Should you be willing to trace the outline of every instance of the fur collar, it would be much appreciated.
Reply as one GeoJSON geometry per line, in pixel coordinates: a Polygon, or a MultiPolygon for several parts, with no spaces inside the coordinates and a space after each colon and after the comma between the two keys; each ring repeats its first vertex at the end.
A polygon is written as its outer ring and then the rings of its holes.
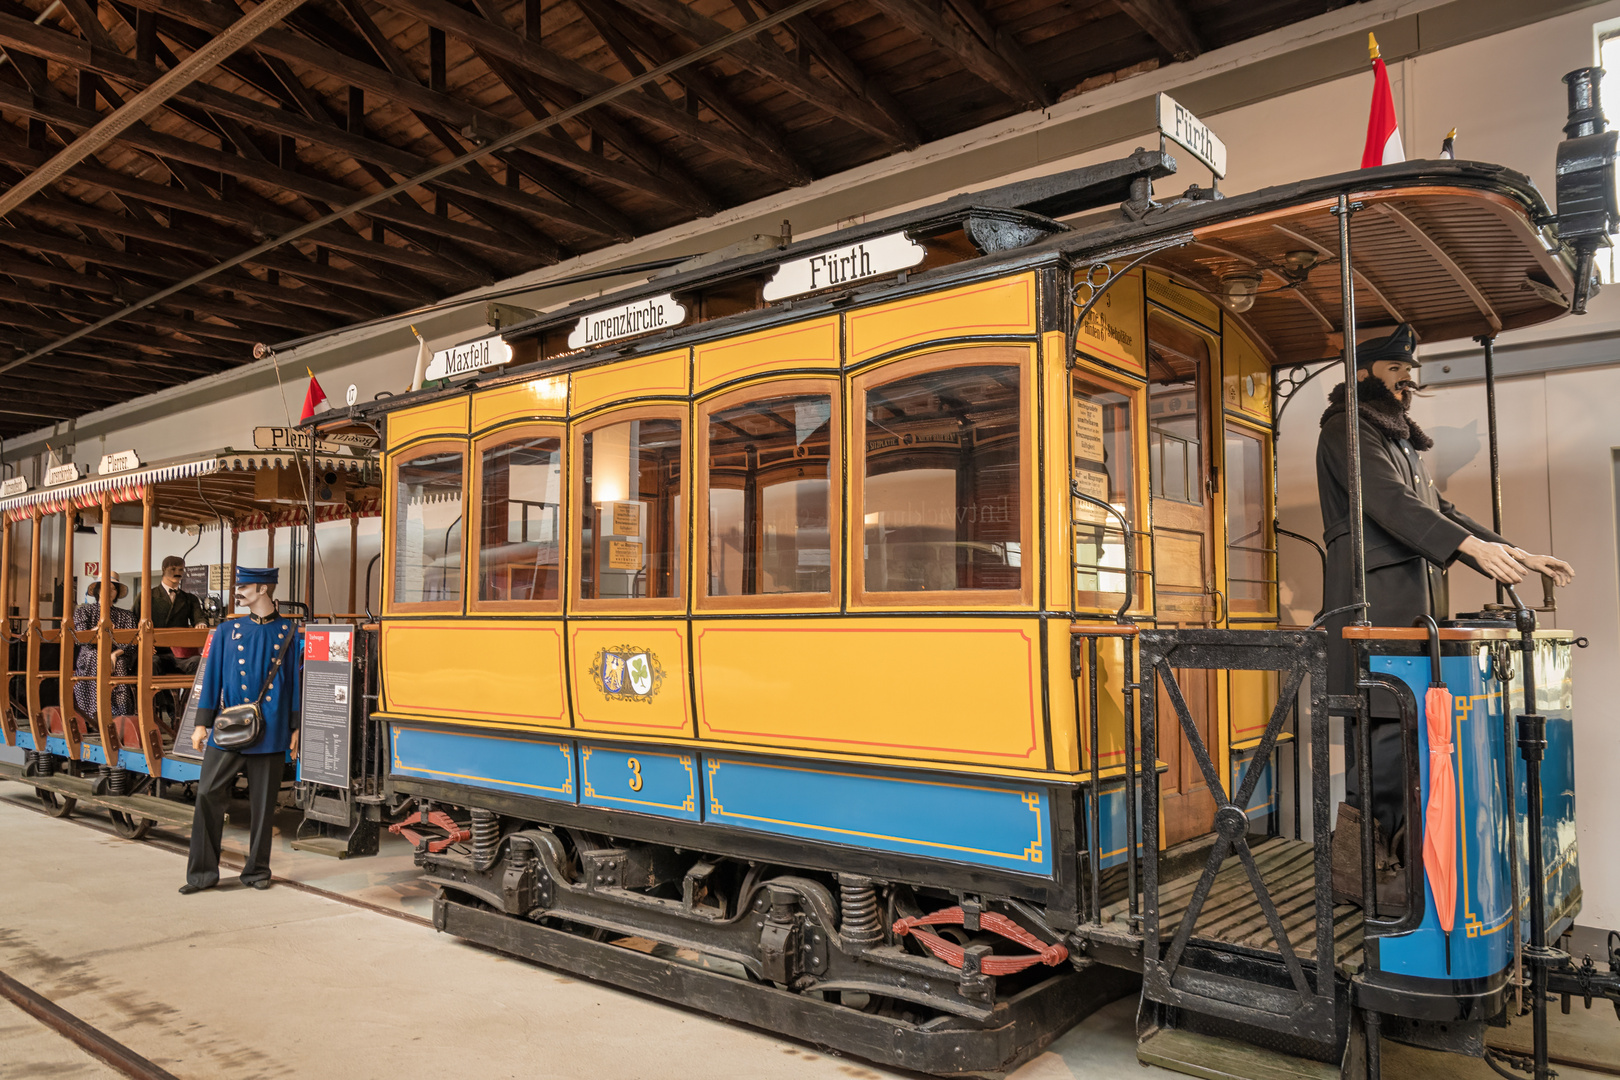
{"type": "MultiPolygon", "coordinates": [[[[1358,383],[1358,405],[1361,418],[1392,439],[1407,439],[1418,451],[1426,451],[1434,445],[1433,441],[1411,418],[1406,408],[1380,380],[1371,377],[1358,383]]],[[[1345,388],[1342,383],[1331,390],[1330,403],[1321,420],[1322,425],[1345,411],[1345,388]]]]}

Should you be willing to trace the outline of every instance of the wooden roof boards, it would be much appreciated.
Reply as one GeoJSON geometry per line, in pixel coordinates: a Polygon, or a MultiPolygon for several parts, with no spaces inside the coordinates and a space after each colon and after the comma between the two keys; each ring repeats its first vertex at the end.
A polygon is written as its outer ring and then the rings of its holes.
{"type": "MultiPolygon", "coordinates": [[[[18,367],[5,366],[176,282],[784,9],[790,0],[310,0],[0,222],[0,438],[251,361],[251,342],[325,330],[400,311],[730,207],[1054,100],[1114,71],[1163,63],[1322,13],[1323,0],[832,0],[615,101],[284,244],[18,367]]],[[[252,9],[231,0],[0,0],[0,187],[20,180],[252,9]]]]}

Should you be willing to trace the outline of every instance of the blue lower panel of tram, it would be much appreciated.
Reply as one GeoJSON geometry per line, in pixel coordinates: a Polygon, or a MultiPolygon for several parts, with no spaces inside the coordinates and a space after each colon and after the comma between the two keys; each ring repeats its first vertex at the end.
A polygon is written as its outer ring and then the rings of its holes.
{"type": "MultiPolygon", "coordinates": [[[[183,782],[199,780],[200,776],[200,763],[165,756],[161,764],[161,775],[163,779],[183,782]]],[[[120,750],[118,765],[126,769],[144,775],[148,773],[147,763],[144,754],[138,751],[120,750]]],[[[105,755],[100,744],[87,741],[81,744],[81,761],[98,765],[105,763],[105,755]]],[[[69,750],[64,737],[47,736],[46,744],[48,752],[59,757],[69,758],[69,750]]],[[[17,734],[17,746],[31,750],[34,746],[32,732],[19,730],[17,734]]]]}
{"type": "Polygon", "coordinates": [[[567,743],[425,729],[396,724],[392,726],[392,773],[689,821],[704,821],[755,831],[1049,876],[1052,872],[1050,788],[852,766],[626,746],[621,744],[567,743]]]}
{"type": "MultiPolygon", "coordinates": [[[[1424,885],[1425,914],[1420,927],[1410,933],[1381,939],[1379,967],[1385,972],[1421,978],[1461,981],[1494,977],[1512,965],[1512,892],[1508,845],[1510,811],[1520,824],[1528,820],[1525,770],[1516,745],[1504,732],[1504,685],[1492,675],[1488,655],[1443,656],[1442,673],[1453,698],[1453,737],[1457,800],[1456,820],[1457,892],[1447,974],[1445,936],[1438,919],[1432,890],[1424,885]],[[1508,763],[1512,764],[1517,787],[1511,802],[1505,797],[1508,763]]],[[[1579,875],[1576,855],[1571,699],[1567,641],[1560,655],[1538,657],[1539,709],[1547,718],[1547,752],[1542,768],[1544,812],[1540,826],[1547,870],[1545,886],[1550,937],[1555,937],[1572,922],[1579,904],[1579,875]]],[[[1422,710],[1431,672],[1428,657],[1372,656],[1371,671],[1396,676],[1410,687],[1419,705],[1419,752],[1423,806],[1427,807],[1430,790],[1429,738],[1422,710]]],[[[1528,937],[1529,829],[1518,828],[1522,936],[1528,937]]],[[[1506,710],[1513,716],[1523,711],[1522,687],[1516,678],[1507,688],[1506,710]]],[[[1407,860],[1414,873],[1423,873],[1421,852],[1412,852],[1407,860]]]]}

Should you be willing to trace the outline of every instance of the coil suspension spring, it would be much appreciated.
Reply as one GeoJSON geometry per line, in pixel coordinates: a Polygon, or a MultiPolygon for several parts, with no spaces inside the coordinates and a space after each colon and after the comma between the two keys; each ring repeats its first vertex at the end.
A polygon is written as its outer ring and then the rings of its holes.
{"type": "Polygon", "coordinates": [[[122,767],[113,767],[110,772],[107,790],[109,795],[122,796],[130,794],[131,776],[130,771],[122,767]]]}
{"type": "Polygon", "coordinates": [[[496,859],[501,839],[501,826],[499,816],[492,811],[476,808],[471,810],[472,852],[474,869],[481,872],[486,871],[493,865],[496,859]]]}
{"type": "Polygon", "coordinates": [[[56,770],[56,764],[55,755],[47,751],[29,751],[29,756],[33,763],[32,774],[39,777],[50,777],[54,775],[56,770]]]}
{"type": "Polygon", "coordinates": [[[878,898],[875,884],[871,879],[854,875],[839,875],[840,902],[842,915],[841,934],[848,941],[858,944],[872,944],[882,940],[884,932],[878,909],[878,898]]]}

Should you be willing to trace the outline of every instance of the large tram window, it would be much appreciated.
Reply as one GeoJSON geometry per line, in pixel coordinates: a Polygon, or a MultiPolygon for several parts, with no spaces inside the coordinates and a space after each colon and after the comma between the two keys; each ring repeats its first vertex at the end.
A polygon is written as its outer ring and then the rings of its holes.
{"type": "Polygon", "coordinates": [[[680,539],[686,528],[682,507],[682,423],[679,419],[649,418],[614,423],[585,433],[582,444],[583,514],[580,554],[580,597],[585,600],[611,600],[673,598],[680,597],[680,539]]]}
{"type": "Polygon", "coordinates": [[[394,497],[394,604],[460,604],[462,595],[463,452],[431,449],[397,465],[394,497]]]}
{"type": "MultiPolygon", "coordinates": [[[[1072,418],[1073,482],[1080,492],[1108,503],[1135,527],[1136,487],[1135,428],[1131,395],[1104,382],[1078,374],[1072,379],[1072,418]]],[[[1127,591],[1124,538],[1117,519],[1089,501],[1073,499],[1077,603],[1083,607],[1117,606],[1127,591]]]]}
{"type": "Polygon", "coordinates": [[[864,591],[908,593],[960,590],[1018,590],[1024,582],[1023,511],[1021,504],[1021,368],[1013,364],[984,364],[927,371],[865,389],[865,445],[862,495],[864,591]]]}
{"type": "Polygon", "coordinates": [[[561,439],[554,435],[525,434],[483,449],[480,455],[480,490],[479,543],[477,557],[479,601],[509,602],[554,601],[560,597],[560,567],[562,466],[561,439]]]}
{"type": "Polygon", "coordinates": [[[1273,567],[1274,547],[1266,511],[1268,449],[1263,437],[1229,423],[1225,435],[1225,462],[1224,477],[1227,525],[1228,589],[1232,611],[1271,612],[1275,578],[1273,567]]]}
{"type": "Polygon", "coordinates": [[[708,414],[705,434],[708,490],[707,523],[707,587],[709,596],[830,593],[833,585],[832,567],[830,462],[833,443],[833,396],[824,393],[767,397],[708,414]]]}
{"type": "Polygon", "coordinates": [[[1205,498],[1200,403],[1206,375],[1211,366],[1208,339],[1174,320],[1154,312],[1149,315],[1148,343],[1150,479],[1153,497],[1200,506],[1205,498]]]}

